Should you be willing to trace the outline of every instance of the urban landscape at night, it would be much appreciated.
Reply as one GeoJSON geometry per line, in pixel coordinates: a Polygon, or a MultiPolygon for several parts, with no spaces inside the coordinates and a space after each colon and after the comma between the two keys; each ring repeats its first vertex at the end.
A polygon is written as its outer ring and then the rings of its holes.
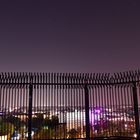
{"type": "MultiPolygon", "coordinates": [[[[33,108],[32,121],[32,139],[56,139],[79,138],[84,138],[86,137],[85,124],[85,109],[81,107],[76,107],[78,108],[72,107],[40,107],[36,108],[33,108]]],[[[90,111],[90,135],[96,137],[101,137],[120,136],[122,135],[128,137],[132,137],[136,138],[137,136],[135,132],[134,112],[133,107],[128,107],[108,108],[104,108],[98,107],[96,108],[90,108],[89,113],[90,111]]],[[[14,140],[17,139],[27,139],[28,135],[28,116],[27,111],[28,113],[27,107],[23,107],[25,108],[19,108],[1,109],[0,119],[1,123],[0,131],[4,135],[0,137],[2,138],[14,140]]],[[[140,108],[139,106],[139,110],[140,112],[140,108]]]]}
{"type": "Polygon", "coordinates": [[[121,139],[119,138],[130,139],[139,139],[139,129],[140,97],[139,99],[140,87],[139,83],[140,77],[140,70],[132,72],[134,71],[122,73],[117,73],[113,75],[105,74],[79,74],[81,73],[71,74],[39,73],[15,73],[17,74],[9,73],[1,73],[0,94],[0,136],[1,140],[30,139],[95,139],[114,138],[121,139]]]}
{"type": "Polygon", "coordinates": [[[8,0],[0,0],[0,140],[79,140],[140,140],[140,2],[136,0],[8,0]]]}

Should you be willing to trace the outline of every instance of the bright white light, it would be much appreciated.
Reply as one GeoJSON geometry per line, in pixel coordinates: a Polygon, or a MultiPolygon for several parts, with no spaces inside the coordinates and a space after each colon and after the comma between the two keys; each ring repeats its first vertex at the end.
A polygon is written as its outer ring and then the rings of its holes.
{"type": "Polygon", "coordinates": [[[132,135],[136,138],[137,136],[137,134],[132,135]]]}
{"type": "Polygon", "coordinates": [[[129,125],[125,124],[125,128],[129,127],[127,126],[129,125]]]}
{"type": "Polygon", "coordinates": [[[3,136],[0,136],[0,140],[7,140],[7,135],[3,136]]]}
{"type": "Polygon", "coordinates": [[[9,112],[13,111],[11,110],[13,109],[9,108],[9,112]]]}

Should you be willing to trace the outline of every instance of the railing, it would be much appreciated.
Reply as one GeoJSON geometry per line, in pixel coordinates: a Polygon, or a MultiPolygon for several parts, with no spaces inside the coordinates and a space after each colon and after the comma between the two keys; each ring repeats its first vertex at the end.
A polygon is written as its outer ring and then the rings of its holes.
{"type": "Polygon", "coordinates": [[[140,116],[140,71],[131,72],[130,72],[118,73],[111,75],[107,73],[105,74],[73,74],[37,73],[0,73],[0,139],[37,139],[82,139],[111,138],[115,137],[140,140],[140,122],[139,124],[140,116]]]}

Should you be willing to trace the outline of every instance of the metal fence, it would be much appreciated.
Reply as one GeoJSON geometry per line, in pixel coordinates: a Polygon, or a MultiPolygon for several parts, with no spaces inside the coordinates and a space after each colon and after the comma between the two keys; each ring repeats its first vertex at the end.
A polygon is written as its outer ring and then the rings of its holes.
{"type": "Polygon", "coordinates": [[[130,72],[118,73],[111,75],[107,73],[103,74],[77,74],[69,73],[71,74],[48,73],[0,73],[0,140],[21,139],[58,139],[82,139],[111,138],[116,137],[129,139],[140,139],[140,91],[140,71],[128,71],[130,72]]]}

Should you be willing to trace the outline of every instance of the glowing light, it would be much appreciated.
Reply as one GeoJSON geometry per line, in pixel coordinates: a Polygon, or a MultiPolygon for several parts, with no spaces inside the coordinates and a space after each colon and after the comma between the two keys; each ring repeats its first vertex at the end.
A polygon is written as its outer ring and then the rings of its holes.
{"type": "Polygon", "coordinates": [[[96,113],[98,114],[102,112],[101,111],[100,109],[96,109],[95,112],[96,113]]]}
{"type": "Polygon", "coordinates": [[[137,134],[132,135],[136,138],[137,138],[137,134]]]}
{"type": "Polygon", "coordinates": [[[125,124],[125,128],[129,127],[127,126],[129,125],[125,124]]]}
{"type": "Polygon", "coordinates": [[[1,139],[0,140],[7,140],[7,135],[3,136],[0,137],[1,139]]]}

